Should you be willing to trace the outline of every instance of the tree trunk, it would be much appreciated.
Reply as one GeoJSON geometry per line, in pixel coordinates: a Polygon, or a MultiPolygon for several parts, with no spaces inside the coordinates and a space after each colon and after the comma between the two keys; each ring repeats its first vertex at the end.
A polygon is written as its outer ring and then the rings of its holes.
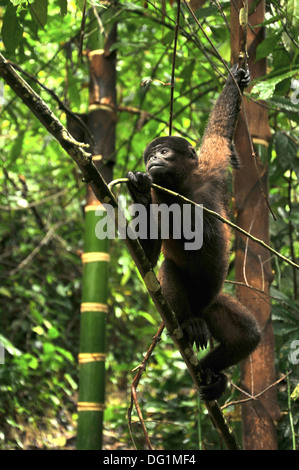
{"type": "MultiPolygon", "coordinates": [[[[241,169],[234,174],[234,189],[236,220],[237,224],[257,237],[269,244],[269,210],[266,199],[268,195],[268,173],[267,162],[263,163],[261,158],[266,155],[271,136],[266,107],[248,100],[244,97],[245,108],[249,126],[249,131],[252,138],[256,155],[256,163],[252,151],[243,111],[240,116],[235,135],[235,144],[241,160],[241,169]]],[[[244,360],[241,366],[242,384],[243,388],[252,395],[256,395],[276,381],[274,362],[274,339],[271,321],[271,309],[270,300],[268,296],[272,275],[270,254],[264,249],[237,232],[236,237],[236,280],[262,290],[266,294],[262,294],[245,287],[237,286],[237,297],[255,316],[258,320],[263,333],[261,342],[257,349],[248,359],[244,360]]],[[[280,415],[277,399],[275,386],[258,398],[242,405],[243,449],[277,449],[275,422],[280,415]]],[[[264,18],[264,0],[255,5],[254,0],[249,0],[249,23],[247,35],[247,43],[249,58],[248,63],[252,80],[266,74],[266,59],[255,61],[257,45],[264,39],[264,28],[254,26],[263,22],[264,18]]],[[[233,64],[238,62],[239,50],[239,11],[243,6],[243,1],[231,2],[231,35],[232,57],[233,64]]]]}

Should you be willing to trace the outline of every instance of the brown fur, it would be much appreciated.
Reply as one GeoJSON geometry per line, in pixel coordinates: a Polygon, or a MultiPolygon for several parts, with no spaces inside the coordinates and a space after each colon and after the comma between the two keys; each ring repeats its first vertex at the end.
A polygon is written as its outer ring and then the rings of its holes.
{"type": "MultiPolygon", "coordinates": [[[[162,290],[189,340],[198,346],[205,347],[209,330],[219,344],[200,361],[205,379],[201,391],[203,399],[216,399],[223,393],[226,381],[224,375],[220,371],[236,363],[249,354],[258,344],[260,337],[259,327],[249,312],[235,299],[221,292],[228,268],[230,239],[230,231],[227,225],[204,212],[203,225],[203,247],[195,251],[184,250],[185,239],[143,240],[142,244],[154,266],[157,261],[161,246],[164,258],[159,274],[162,290]]],[[[174,203],[178,203],[178,199],[157,189],[150,190],[150,181],[175,191],[227,218],[227,181],[228,167],[231,162],[237,167],[238,158],[235,153],[232,140],[240,105],[240,94],[234,82],[229,76],[226,86],[215,105],[209,120],[198,157],[193,149],[185,139],[174,137],[158,138],[145,149],[144,158],[148,174],[129,174],[130,190],[137,203],[146,195],[146,204],[151,212],[150,203],[170,205],[174,203]]],[[[233,68],[234,76],[242,88],[242,73],[233,68]]]]}

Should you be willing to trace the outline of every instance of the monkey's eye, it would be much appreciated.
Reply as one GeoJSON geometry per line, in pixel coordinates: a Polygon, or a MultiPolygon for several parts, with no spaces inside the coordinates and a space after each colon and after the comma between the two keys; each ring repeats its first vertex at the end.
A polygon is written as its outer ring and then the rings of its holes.
{"type": "Polygon", "coordinates": [[[167,148],[165,148],[161,150],[161,154],[165,154],[168,153],[169,149],[167,148]]]}

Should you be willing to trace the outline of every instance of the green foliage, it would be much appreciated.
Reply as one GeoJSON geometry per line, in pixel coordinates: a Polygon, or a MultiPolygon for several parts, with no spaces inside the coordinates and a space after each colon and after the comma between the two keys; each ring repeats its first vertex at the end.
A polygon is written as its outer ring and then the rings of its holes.
{"type": "MultiPolygon", "coordinates": [[[[0,226],[1,259],[0,274],[0,339],[6,350],[5,365],[0,365],[1,415],[0,436],[1,448],[39,448],[68,447],[68,440],[75,435],[78,343],[81,266],[79,254],[82,248],[84,188],[77,170],[64,152],[8,87],[0,88],[1,107],[0,158],[1,165],[0,226]]],[[[137,1],[121,2],[110,22],[118,21],[117,63],[118,79],[117,163],[114,177],[125,176],[128,169],[142,169],[142,152],[149,140],[168,131],[170,86],[175,10],[167,1],[164,17],[159,9],[137,1]],[[142,79],[148,77],[147,86],[141,87],[142,79]]],[[[269,76],[257,79],[250,98],[263,98],[268,108],[273,138],[268,150],[270,203],[278,219],[271,222],[271,243],[276,250],[289,257],[298,255],[298,103],[299,94],[298,17],[295,13],[298,3],[294,0],[280,6],[274,1],[268,3],[265,23],[267,34],[258,51],[258,57],[268,57],[269,76]]],[[[0,0],[2,53],[56,93],[60,99],[68,98],[70,108],[76,112],[86,112],[88,108],[88,70],[86,58],[78,57],[82,3],[63,0],[8,1],[0,0]]],[[[127,449],[131,446],[126,419],[133,368],[139,364],[161,322],[123,244],[117,241],[112,243],[108,327],[106,447],[127,449]]],[[[167,335],[163,333],[162,341],[158,344],[138,388],[138,396],[153,445],[157,448],[173,449],[220,448],[220,444],[204,408],[197,400],[189,375],[167,335]],[[201,429],[202,442],[197,437],[201,429]]],[[[196,143],[200,141],[210,109],[223,84],[224,67],[211,52],[210,46],[198,30],[193,19],[187,17],[186,22],[182,21],[177,50],[174,98],[174,130],[196,143]]],[[[298,381],[298,365],[290,363],[291,344],[298,339],[298,288],[292,268],[273,259],[274,280],[273,284],[277,371],[283,375],[291,369],[289,396],[294,409],[296,403],[292,393],[298,381]]],[[[214,45],[225,59],[229,61],[229,31],[216,5],[204,5],[197,13],[214,45]]],[[[291,449],[292,437],[287,391],[282,383],[279,395],[284,416],[280,425],[280,448],[291,449]]],[[[45,100],[62,122],[66,121],[55,100],[29,78],[31,85],[45,100]]],[[[238,407],[229,407],[225,413],[236,431],[240,432],[240,412],[238,407]]],[[[133,425],[137,447],[144,448],[144,441],[138,423],[133,425]]],[[[231,389],[224,399],[238,399],[238,394],[231,389]]],[[[229,2],[220,2],[229,21],[229,2]]],[[[233,382],[238,382],[238,369],[231,370],[233,382]]],[[[294,417],[295,430],[298,436],[298,419],[294,417]]]]}

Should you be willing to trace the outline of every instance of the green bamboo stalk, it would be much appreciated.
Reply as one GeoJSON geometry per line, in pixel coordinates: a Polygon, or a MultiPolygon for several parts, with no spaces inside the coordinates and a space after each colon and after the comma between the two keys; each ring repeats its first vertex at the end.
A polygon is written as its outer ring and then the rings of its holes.
{"type": "Polygon", "coordinates": [[[77,433],[77,449],[89,449],[93,450],[102,448],[102,432],[105,395],[105,342],[108,286],[109,240],[98,240],[95,235],[95,226],[100,219],[95,213],[96,205],[86,207],[84,247],[84,253],[82,257],[83,265],[82,292],[80,335],[79,372],[78,424],[77,433]]]}
{"type": "MultiPolygon", "coordinates": [[[[108,285],[109,239],[99,240],[96,236],[95,228],[100,219],[96,210],[99,206],[98,200],[88,185],[86,199],[85,218],[84,253],[82,257],[83,265],[82,294],[80,333],[79,373],[78,420],[77,435],[77,449],[86,450],[102,450],[103,418],[105,403],[105,346],[108,285]]],[[[115,80],[115,52],[109,53],[109,47],[116,39],[116,26],[112,24],[107,30],[105,23],[115,12],[114,8],[109,8],[105,11],[105,15],[99,20],[97,10],[94,6],[91,12],[89,28],[91,32],[88,42],[90,72],[89,101],[89,112],[86,118],[87,125],[94,139],[94,145],[92,151],[94,164],[102,173],[106,181],[112,180],[113,159],[115,152],[115,109],[116,103],[115,80]]],[[[106,215],[102,205],[102,217],[106,215]]]]}

